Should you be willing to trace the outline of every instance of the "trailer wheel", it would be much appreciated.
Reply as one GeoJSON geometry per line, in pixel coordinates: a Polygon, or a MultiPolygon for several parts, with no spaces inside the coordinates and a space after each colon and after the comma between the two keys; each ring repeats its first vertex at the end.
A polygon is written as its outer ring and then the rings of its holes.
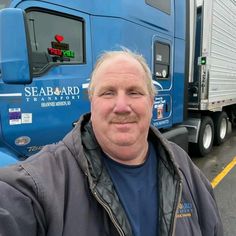
{"type": "Polygon", "coordinates": [[[226,112],[222,111],[224,112],[218,112],[213,115],[214,125],[215,131],[214,140],[214,144],[219,145],[223,143],[226,139],[227,138],[228,126],[228,117],[226,113],[226,112]]]}
{"type": "Polygon", "coordinates": [[[212,149],[214,136],[214,126],[212,118],[208,116],[204,116],[206,117],[202,117],[201,126],[200,128],[198,140],[197,147],[199,155],[203,157],[204,156],[209,153],[212,149]]]}

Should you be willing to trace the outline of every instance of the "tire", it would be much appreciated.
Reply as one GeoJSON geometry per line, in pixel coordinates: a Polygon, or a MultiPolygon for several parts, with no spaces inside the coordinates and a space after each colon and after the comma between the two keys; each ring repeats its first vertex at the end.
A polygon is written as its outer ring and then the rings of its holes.
{"type": "Polygon", "coordinates": [[[223,143],[224,143],[227,137],[228,129],[228,117],[226,113],[227,112],[221,111],[223,112],[217,112],[213,115],[214,127],[215,132],[214,139],[214,143],[215,145],[219,145],[223,143]]]}
{"type": "Polygon", "coordinates": [[[203,157],[209,153],[212,149],[214,137],[214,126],[212,118],[208,116],[203,116],[205,117],[202,117],[200,129],[199,133],[198,142],[196,145],[198,154],[203,157]]]}

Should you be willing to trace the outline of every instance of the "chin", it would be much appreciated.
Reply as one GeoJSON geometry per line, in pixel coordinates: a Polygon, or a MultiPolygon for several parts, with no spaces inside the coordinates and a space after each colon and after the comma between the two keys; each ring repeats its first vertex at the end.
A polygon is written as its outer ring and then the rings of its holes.
{"type": "Polygon", "coordinates": [[[123,146],[124,147],[133,145],[135,142],[135,141],[128,139],[124,140],[114,140],[116,141],[112,142],[118,146],[123,146]]]}
{"type": "Polygon", "coordinates": [[[110,140],[114,143],[118,145],[118,144],[126,146],[134,144],[138,139],[139,137],[138,135],[134,135],[134,133],[122,133],[116,132],[115,135],[111,135],[110,138],[110,140]]]}

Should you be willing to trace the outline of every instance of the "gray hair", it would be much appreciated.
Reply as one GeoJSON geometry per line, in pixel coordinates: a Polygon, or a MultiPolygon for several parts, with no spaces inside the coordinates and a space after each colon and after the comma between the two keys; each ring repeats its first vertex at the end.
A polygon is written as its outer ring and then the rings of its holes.
{"type": "Polygon", "coordinates": [[[96,63],[93,71],[91,75],[91,77],[88,89],[89,96],[90,98],[93,94],[94,87],[93,80],[95,74],[98,69],[102,63],[106,60],[118,55],[124,55],[129,56],[134,59],[138,61],[142,67],[145,73],[147,86],[148,90],[150,95],[154,98],[157,93],[157,91],[152,81],[152,75],[149,67],[144,57],[140,54],[135,53],[130,50],[126,48],[122,47],[122,49],[117,51],[105,51],[105,52],[101,54],[96,63]]]}

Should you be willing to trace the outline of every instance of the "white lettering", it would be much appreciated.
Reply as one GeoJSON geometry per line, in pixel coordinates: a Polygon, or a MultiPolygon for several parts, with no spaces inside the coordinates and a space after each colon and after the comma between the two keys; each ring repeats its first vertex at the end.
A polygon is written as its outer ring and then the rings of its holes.
{"type": "Polygon", "coordinates": [[[31,90],[32,90],[31,94],[33,94],[30,96],[34,96],[32,97],[37,96],[38,96],[38,88],[36,87],[32,87],[31,90]]]}
{"type": "Polygon", "coordinates": [[[80,91],[79,87],[73,87],[73,94],[70,95],[78,95],[80,91]]]}
{"type": "Polygon", "coordinates": [[[53,87],[39,87],[41,88],[35,87],[25,87],[25,96],[27,97],[31,96],[35,97],[46,96],[61,95],[61,96],[65,95],[67,96],[78,95],[80,91],[79,87],[77,86],[73,86],[75,87],[68,86],[70,87],[62,87],[60,91],[59,89],[61,88],[55,88],[55,92],[53,87]]]}
{"type": "Polygon", "coordinates": [[[74,95],[73,92],[72,88],[73,89],[72,87],[68,87],[68,94],[66,95],[74,95]]]}
{"type": "Polygon", "coordinates": [[[67,95],[67,91],[65,87],[63,87],[61,91],[60,95],[67,95]]]}
{"type": "Polygon", "coordinates": [[[75,100],[80,99],[80,89],[78,86],[58,87],[50,87],[52,86],[44,87],[38,87],[34,86],[36,87],[25,87],[25,98],[27,102],[41,102],[41,107],[63,106],[67,106],[71,104],[71,100],[75,100]],[[60,103],[55,103],[58,102],[60,103]]]}
{"type": "Polygon", "coordinates": [[[44,89],[45,88],[41,88],[39,92],[38,96],[46,96],[47,95],[44,89]]]}
{"type": "Polygon", "coordinates": [[[30,87],[25,87],[25,94],[26,98],[27,96],[31,96],[31,94],[30,87]]]}
{"type": "Polygon", "coordinates": [[[53,94],[53,88],[51,87],[47,87],[47,96],[52,96],[53,94]]]}

